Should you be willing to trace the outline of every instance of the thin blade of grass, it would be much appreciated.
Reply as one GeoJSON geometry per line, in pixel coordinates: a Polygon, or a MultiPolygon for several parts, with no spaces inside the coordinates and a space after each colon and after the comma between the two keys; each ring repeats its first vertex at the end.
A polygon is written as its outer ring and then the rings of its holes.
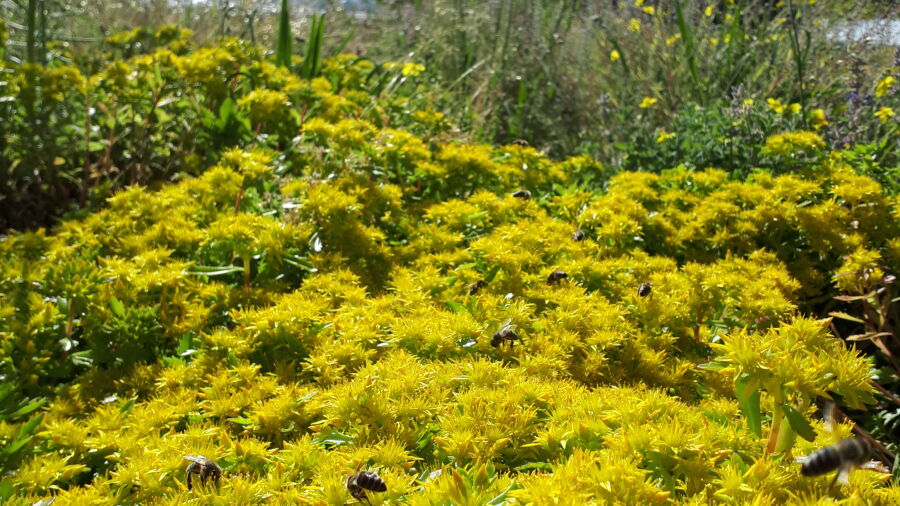
{"type": "Polygon", "coordinates": [[[279,26],[275,58],[277,66],[290,67],[291,62],[292,40],[288,6],[288,0],[282,0],[281,9],[279,16],[279,26]]]}

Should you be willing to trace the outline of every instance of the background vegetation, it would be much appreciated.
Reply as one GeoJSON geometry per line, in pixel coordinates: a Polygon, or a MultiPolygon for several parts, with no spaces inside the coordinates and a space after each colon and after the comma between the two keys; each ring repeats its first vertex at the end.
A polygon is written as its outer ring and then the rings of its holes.
{"type": "MultiPolygon", "coordinates": [[[[900,208],[896,160],[898,66],[889,48],[836,45],[824,36],[839,3],[592,4],[584,2],[382,3],[363,18],[333,8],[323,16],[276,17],[256,4],[166,10],[199,33],[173,25],[145,27],[127,2],[115,7],[37,1],[2,4],[0,107],[3,227],[12,229],[0,242],[0,376],[0,498],[27,504],[55,495],[65,503],[342,503],[349,499],[342,480],[357,464],[378,469],[390,488],[372,501],[471,504],[518,502],[812,502],[828,499],[896,504],[900,378],[896,268],[900,263],[900,208]],[[793,459],[849,435],[853,428],[875,444],[874,456],[894,468],[894,476],[856,471],[844,488],[801,476],[793,459]],[[183,455],[215,457],[227,473],[221,486],[186,491],[183,455]],[[816,408],[832,398],[846,423],[828,432],[816,408]],[[521,340],[495,348],[491,336],[512,327],[521,340]],[[637,286],[652,281],[653,297],[638,297],[637,286]],[[570,276],[556,285],[546,280],[557,269],[570,276]],[[66,214],[52,229],[36,228],[66,214]]],[[[144,16],[163,4],[143,3],[144,16]]]]}

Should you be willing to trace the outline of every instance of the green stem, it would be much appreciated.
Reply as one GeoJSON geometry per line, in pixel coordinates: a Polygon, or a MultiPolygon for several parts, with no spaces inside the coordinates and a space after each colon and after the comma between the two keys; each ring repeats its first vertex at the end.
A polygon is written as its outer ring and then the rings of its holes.
{"type": "Polygon", "coordinates": [[[243,260],[244,274],[244,288],[249,290],[250,286],[251,261],[251,258],[249,254],[242,255],[243,260]]]}
{"type": "Polygon", "coordinates": [[[776,450],[780,430],[784,419],[783,402],[783,394],[779,392],[775,394],[773,414],[772,417],[772,425],[769,437],[767,443],[765,453],[770,454],[776,450]]]}

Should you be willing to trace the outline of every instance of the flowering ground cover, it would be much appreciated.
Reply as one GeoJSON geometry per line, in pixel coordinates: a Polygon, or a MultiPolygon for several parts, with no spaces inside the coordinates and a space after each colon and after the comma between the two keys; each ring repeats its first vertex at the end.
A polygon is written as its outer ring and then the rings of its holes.
{"type": "MultiPolygon", "coordinates": [[[[850,421],[827,430],[818,406],[832,398],[845,410],[876,410],[884,403],[875,380],[888,382],[897,336],[868,313],[848,311],[823,319],[815,299],[842,293],[848,306],[896,293],[891,276],[900,262],[900,199],[867,175],[854,152],[832,151],[814,130],[781,131],[759,148],[770,167],[739,173],[679,166],[658,172],[611,172],[587,155],[554,161],[528,145],[493,146],[462,140],[414,79],[424,70],[414,62],[380,65],[349,55],[323,60],[321,77],[302,79],[269,61],[257,48],[233,41],[198,49],[171,47],[113,62],[88,77],[37,66],[22,69],[20,87],[39,74],[41,100],[56,101],[55,94],[102,93],[120,98],[154,86],[177,100],[155,101],[129,121],[163,137],[190,131],[177,117],[196,118],[221,149],[165,155],[196,165],[176,182],[127,187],[96,208],[46,229],[8,233],[0,242],[0,375],[0,498],[21,505],[56,497],[56,504],[344,504],[352,500],[345,479],[358,468],[378,473],[388,491],[367,493],[373,504],[809,503],[898,504],[900,489],[889,473],[852,471],[847,484],[830,486],[831,477],[806,478],[794,460],[852,434],[850,421]],[[223,476],[187,487],[185,455],[214,458],[223,476]],[[840,321],[865,329],[855,340],[842,339],[840,321]],[[239,147],[229,137],[255,139],[239,147]]],[[[892,299],[873,312],[889,324],[892,299]]]]}

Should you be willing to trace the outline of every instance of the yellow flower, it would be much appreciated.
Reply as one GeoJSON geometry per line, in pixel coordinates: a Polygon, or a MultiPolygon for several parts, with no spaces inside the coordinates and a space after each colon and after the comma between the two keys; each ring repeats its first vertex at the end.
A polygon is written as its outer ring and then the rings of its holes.
{"type": "Polygon", "coordinates": [[[814,129],[818,131],[821,128],[829,124],[826,117],[823,109],[819,108],[814,110],[810,114],[810,121],[814,129]]]}
{"type": "Polygon", "coordinates": [[[800,104],[798,103],[793,103],[788,106],[788,110],[789,114],[798,114],[801,112],[802,108],[800,104]]]}
{"type": "Polygon", "coordinates": [[[644,1],[645,0],[635,0],[634,5],[636,7],[640,7],[643,5],[644,1]]]}
{"type": "Polygon", "coordinates": [[[642,8],[642,10],[643,12],[649,15],[653,15],[655,12],[655,8],[652,6],[646,6],[642,8]]]}
{"type": "Polygon", "coordinates": [[[657,99],[649,97],[644,97],[640,105],[638,106],[641,108],[648,108],[655,104],[657,101],[657,99]]]}
{"type": "Polygon", "coordinates": [[[895,80],[892,76],[888,76],[883,79],[877,83],[876,87],[875,92],[876,97],[881,97],[885,95],[890,92],[891,88],[895,82],[895,80]]]}
{"type": "Polygon", "coordinates": [[[403,67],[401,72],[403,76],[410,76],[415,77],[422,73],[425,69],[424,65],[413,63],[406,63],[403,67]]]}
{"type": "Polygon", "coordinates": [[[682,34],[678,33],[666,39],[665,43],[667,47],[671,46],[681,38],[681,35],[682,34]]]}
{"type": "Polygon", "coordinates": [[[717,46],[719,42],[718,38],[709,38],[709,43],[714,47],[716,47],[717,46]]]}
{"type": "Polygon", "coordinates": [[[657,143],[662,143],[671,138],[675,137],[677,133],[672,133],[664,131],[666,130],[661,130],[657,138],[657,143]]]}
{"type": "Polygon", "coordinates": [[[636,32],[641,30],[641,24],[639,20],[635,18],[632,18],[629,22],[628,30],[636,32]]]}
{"type": "Polygon", "coordinates": [[[610,59],[613,63],[614,62],[619,60],[621,56],[618,50],[612,50],[610,53],[610,59]]]}
{"type": "Polygon", "coordinates": [[[895,115],[895,113],[892,108],[886,107],[882,107],[873,114],[877,117],[880,118],[882,123],[885,123],[895,115]]]}
{"type": "Polygon", "coordinates": [[[743,100],[743,104],[748,107],[753,105],[754,104],[754,100],[752,98],[748,98],[743,100]]]}
{"type": "Polygon", "coordinates": [[[777,114],[783,114],[785,110],[785,106],[777,99],[771,98],[767,98],[767,102],[770,108],[777,114]]]}
{"type": "Polygon", "coordinates": [[[825,148],[825,142],[818,134],[808,131],[798,131],[770,136],[766,141],[763,152],[767,154],[773,154],[783,156],[791,156],[800,152],[811,153],[825,148]]]}
{"type": "Polygon", "coordinates": [[[707,6],[704,12],[706,17],[711,17],[713,12],[713,8],[712,5],[708,5],[710,6],[707,6]]]}

